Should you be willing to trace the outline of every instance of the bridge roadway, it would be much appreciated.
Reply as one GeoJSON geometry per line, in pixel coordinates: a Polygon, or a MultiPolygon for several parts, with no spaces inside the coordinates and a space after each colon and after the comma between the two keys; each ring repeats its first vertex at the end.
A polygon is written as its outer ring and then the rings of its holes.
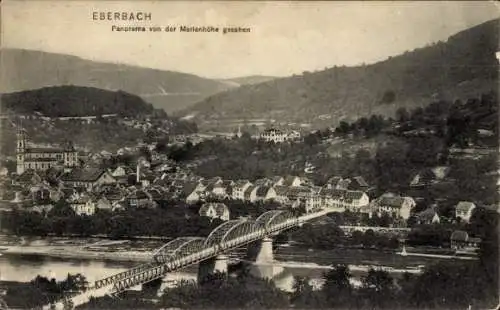
{"type": "Polygon", "coordinates": [[[151,262],[139,265],[128,270],[96,281],[89,286],[84,292],[78,292],[72,295],[68,295],[53,305],[45,305],[42,309],[54,309],[67,309],[69,304],[74,307],[87,303],[91,296],[97,297],[119,293],[138,285],[146,283],[165,276],[169,273],[220,255],[264,238],[276,235],[293,227],[299,227],[304,223],[312,219],[323,216],[337,210],[333,208],[328,208],[300,216],[295,216],[291,212],[283,210],[274,210],[263,213],[255,221],[247,220],[230,220],[220,225],[211,232],[208,237],[182,237],[172,240],[153,252],[151,262]]]}

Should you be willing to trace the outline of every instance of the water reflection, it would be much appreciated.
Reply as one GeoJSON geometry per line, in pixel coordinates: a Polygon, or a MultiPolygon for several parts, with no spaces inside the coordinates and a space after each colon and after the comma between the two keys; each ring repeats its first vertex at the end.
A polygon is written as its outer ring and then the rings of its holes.
{"type": "MultiPolygon", "coordinates": [[[[41,256],[25,255],[6,255],[0,256],[0,280],[28,282],[38,275],[55,278],[59,280],[65,279],[68,273],[74,274],[81,273],[91,282],[126,270],[136,265],[136,262],[129,262],[59,258],[52,258],[41,256]]],[[[293,261],[293,258],[302,260],[301,255],[289,255],[290,262],[285,259],[270,264],[250,265],[250,273],[259,277],[272,279],[278,288],[289,292],[293,289],[294,276],[306,277],[310,279],[310,284],[318,289],[323,283],[323,274],[329,269],[328,265],[332,264],[332,259],[328,258],[321,264],[293,261]]],[[[163,283],[162,288],[174,285],[181,280],[197,280],[197,266],[192,266],[177,272],[168,274],[163,283]]],[[[351,265],[351,272],[353,276],[353,284],[358,286],[360,277],[367,271],[359,266],[351,265]]],[[[366,257],[359,259],[354,263],[364,263],[369,266],[375,263],[366,257]]],[[[391,256],[395,258],[386,258],[385,263],[392,262],[397,265],[402,258],[391,256]]],[[[380,260],[380,256],[375,254],[372,258],[376,261],[380,260]]],[[[343,260],[343,256],[337,256],[343,260]]],[[[370,256],[369,252],[364,254],[370,256]]],[[[398,273],[393,276],[401,275],[398,273]]]]}

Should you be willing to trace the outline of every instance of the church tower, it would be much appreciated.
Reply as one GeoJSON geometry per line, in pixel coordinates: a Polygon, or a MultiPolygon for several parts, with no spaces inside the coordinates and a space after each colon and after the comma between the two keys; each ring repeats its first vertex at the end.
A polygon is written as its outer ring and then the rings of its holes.
{"type": "Polygon", "coordinates": [[[18,175],[22,174],[24,171],[24,165],[26,146],[27,135],[25,130],[23,128],[19,128],[17,132],[16,137],[17,142],[16,149],[17,163],[17,167],[16,171],[18,175]]]}

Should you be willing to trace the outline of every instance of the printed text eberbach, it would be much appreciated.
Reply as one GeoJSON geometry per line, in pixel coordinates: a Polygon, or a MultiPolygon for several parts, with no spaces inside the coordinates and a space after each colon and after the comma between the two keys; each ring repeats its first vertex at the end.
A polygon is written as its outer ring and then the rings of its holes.
{"type": "Polygon", "coordinates": [[[152,16],[151,12],[121,12],[113,11],[101,12],[94,11],[92,14],[92,20],[99,20],[103,21],[105,20],[114,21],[118,20],[129,21],[142,21],[151,20],[152,16]]]}

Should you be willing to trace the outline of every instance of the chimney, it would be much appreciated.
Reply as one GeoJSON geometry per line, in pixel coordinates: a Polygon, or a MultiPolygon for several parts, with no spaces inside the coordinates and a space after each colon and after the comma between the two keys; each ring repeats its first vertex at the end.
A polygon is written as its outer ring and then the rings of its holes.
{"type": "Polygon", "coordinates": [[[140,162],[137,163],[136,172],[136,183],[140,183],[140,162]]]}

